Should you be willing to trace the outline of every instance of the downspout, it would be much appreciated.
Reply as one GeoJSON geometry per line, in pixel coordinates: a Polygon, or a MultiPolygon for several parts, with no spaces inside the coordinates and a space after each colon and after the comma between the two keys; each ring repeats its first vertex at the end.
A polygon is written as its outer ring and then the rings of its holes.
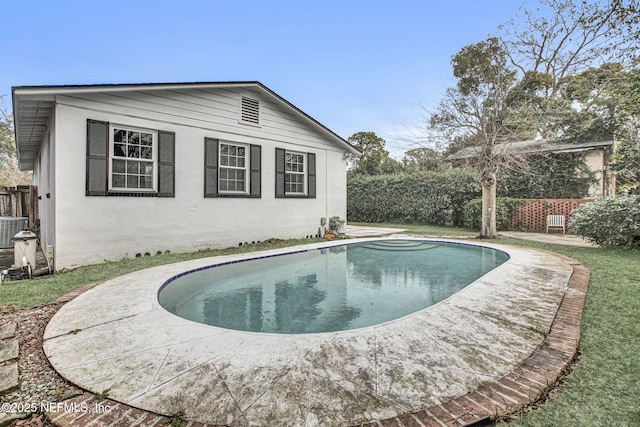
{"type": "Polygon", "coordinates": [[[324,150],[325,154],[325,217],[328,225],[329,221],[329,198],[328,177],[329,170],[328,165],[328,150],[326,149],[324,150]]]}

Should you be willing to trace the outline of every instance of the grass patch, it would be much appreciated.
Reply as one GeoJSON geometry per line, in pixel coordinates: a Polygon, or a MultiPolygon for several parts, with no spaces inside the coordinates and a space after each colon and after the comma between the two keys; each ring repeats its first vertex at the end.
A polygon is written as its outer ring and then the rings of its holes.
{"type": "Polygon", "coordinates": [[[0,307],[14,305],[22,307],[33,307],[54,301],[59,297],[84,285],[91,283],[102,282],[135,271],[151,267],[178,262],[201,258],[242,253],[279,248],[321,241],[323,239],[302,239],[280,240],[272,239],[264,242],[217,250],[206,250],[190,253],[164,254],[138,258],[127,258],[117,261],[111,261],[101,264],[82,267],[73,270],[56,272],[53,276],[34,279],[3,283],[0,287],[0,307]]]}
{"type": "Polygon", "coordinates": [[[615,248],[578,248],[544,244],[522,240],[502,238],[497,242],[543,249],[563,254],[580,261],[592,272],[581,327],[580,359],[575,369],[551,399],[535,410],[522,415],[507,424],[517,426],[640,426],[640,406],[637,401],[640,394],[640,271],[640,252],[615,248]]]}

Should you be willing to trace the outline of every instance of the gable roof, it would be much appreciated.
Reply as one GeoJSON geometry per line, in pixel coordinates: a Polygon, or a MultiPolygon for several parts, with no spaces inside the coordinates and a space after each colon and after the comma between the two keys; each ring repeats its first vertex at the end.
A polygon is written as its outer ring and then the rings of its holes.
{"type": "MultiPolygon", "coordinates": [[[[497,144],[492,148],[493,154],[504,154],[508,153],[529,154],[547,152],[577,152],[606,147],[613,147],[614,141],[595,141],[583,143],[569,143],[565,140],[559,141],[541,139],[497,144]]],[[[480,146],[467,147],[447,157],[446,161],[454,161],[470,159],[479,155],[481,150],[480,146]]]]}
{"type": "Polygon", "coordinates": [[[344,139],[258,81],[237,81],[233,82],[209,82],[175,83],[112,84],[84,85],[34,86],[20,86],[12,88],[13,108],[17,155],[21,171],[32,169],[46,131],[55,100],[56,95],[93,92],[113,92],[143,90],[152,90],[214,88],[257,88],[280,104],[291,110],[348,152],[358,155],[359,151],[344,139]]]}

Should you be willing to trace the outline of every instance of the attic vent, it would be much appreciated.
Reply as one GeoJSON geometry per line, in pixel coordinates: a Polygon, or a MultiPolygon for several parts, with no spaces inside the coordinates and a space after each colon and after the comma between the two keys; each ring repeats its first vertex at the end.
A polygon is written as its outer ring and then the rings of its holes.
{"type": "Polygon", "coordinates": [[[248,98],[243,96],[241,99],[240,118],[240,122],[255,125],[259,125],[260,112],[259,109],[259,100],[248,98]]]}

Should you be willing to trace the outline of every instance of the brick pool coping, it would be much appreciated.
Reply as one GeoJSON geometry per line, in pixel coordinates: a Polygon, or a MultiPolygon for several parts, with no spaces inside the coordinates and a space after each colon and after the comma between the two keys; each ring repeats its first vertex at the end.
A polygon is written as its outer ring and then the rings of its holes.
{"type": "MultiPolygon", "coordinates": [[[[573,269],[567,288],[554,319],[549,333],[529,358],[518,367],[498,380],[488,382],[467,394],[417,412],[406,413],[396,417],[366,422],[359,426],[366,427],[414,427],[483,425],[501,417],[517,413],[543,399],[558,382],[576,357],[580,334],[580,326],[590,275],[589,270],[577,260],[554,253],[553,255],[566,261],[573,269]]],[[[170,418],[139,409],[107,399],[99,400],[97,396],[88,392],[63,402],[70,406],[85,405],[90,409],[81,413],[60,411],[46,413],[55,426],[68,426],[165,426],[171,422],[170,418]],[[109,409],[100,413],[95,410],[100,407],[109,409]]],[[[213,427],[217,425],[184,420],[184,427],[213,427]]],[[[74,298],[81,292],[75,291],[74,298]]]]}

